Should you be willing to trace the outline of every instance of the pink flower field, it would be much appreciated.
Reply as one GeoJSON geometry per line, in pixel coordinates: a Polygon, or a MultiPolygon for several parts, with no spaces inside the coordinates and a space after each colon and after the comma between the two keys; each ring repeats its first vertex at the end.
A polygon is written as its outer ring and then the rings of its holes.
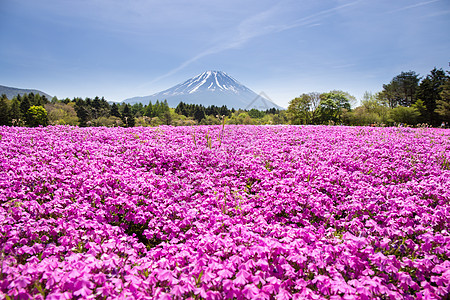
{"type": "Polygon", "coordinates": [[[230,299],[440,299],[449,295],[450,286],[450,130],[435,129],[305,126],[222,126],[135,128],[85,128],[58,126],[35,128],[0,127],[0,299],[115,299],[230,299]]]}

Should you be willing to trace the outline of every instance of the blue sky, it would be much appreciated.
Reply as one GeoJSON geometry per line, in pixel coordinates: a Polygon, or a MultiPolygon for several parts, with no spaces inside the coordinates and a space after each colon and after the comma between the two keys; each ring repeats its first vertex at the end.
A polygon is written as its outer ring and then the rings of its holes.
{"type": "Polygon", "coordinates": [[[238,1],[192,0],[188,1],[116,0],[0,0],[0,85],[38,89],[61,98],[104,96],[108,100],[120,101],[126,98],[149,95],[171,87],[206,70],[223,70],[257,93],[264,92],[277,104],[287,107],[289,101],[302,93],[327,91],[339,88],[361,99],[364,91],[377,92],[399,72],[412,70],[424,76],[435,67],[449,70],[450,54],[450,0],[376,0],[334,0],[238,1]]]}

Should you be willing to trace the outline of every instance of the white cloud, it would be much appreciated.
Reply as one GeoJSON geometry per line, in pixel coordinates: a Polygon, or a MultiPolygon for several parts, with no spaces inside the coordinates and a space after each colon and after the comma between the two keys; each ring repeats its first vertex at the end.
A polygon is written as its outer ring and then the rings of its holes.
{"type": "Polygon", "coordinates": [[[228,35],[230,37],[205,50],[197,55],[185,61],[175,68],[162,75],[155,78],[148,84],[152,84],[174,74],[204,57],[222,52],[228,50],[238,48],[254,38],[270,34],[284,31],[303,26],[309,27],[320,26],[319,20],[355,5],[361,1],[354,1],[315,13],[290,22],[280,24],[280,20],[284,20],[283,14],[287,8],[279,4],[257,14],[251,16],[245,19],[228,35]]]}
{"type": "Polygon", "coordinates": [[[386,12],[389,14],[394,13],[411,9],[426,5],[440,1],[441,0],[432,0],[430,1],[425,1],[403,7],[393,10],[386,12]]]}

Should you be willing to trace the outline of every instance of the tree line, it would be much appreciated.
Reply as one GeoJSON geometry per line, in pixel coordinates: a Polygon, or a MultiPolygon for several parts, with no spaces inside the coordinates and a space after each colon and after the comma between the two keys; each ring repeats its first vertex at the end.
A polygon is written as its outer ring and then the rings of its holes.
{"type": "Polygon", "coordinates": [[[356,98],[344,91],[336,90],[324,93],[313,92],[301,95],[290,101],[287,110],[270,109],[262,111],[256,109],[244,110],[230,109],[224,105],[219,107],[214,105],[206,106],[181,102],[174,108],[169,107],[167,101],[158,101],[144,105],[140,103],[131,105],[124,103],[112,103],[100,97],[90,98],[78,98],[58,100],[55,96],[50,100],[43,96],[31,93],[8,99],[4,94],[0,98],[0,125],[15,126],[75,125],[83,127],[90,126],[121,126],[125,127],[169,125],[177,126],[202,124],[206,125],[223,124],[251,124],[255,125],[268,124],[325,124],[362,125],[389,125],[404,124],[411,125],[426,124],[430,126],[439,126],[443,123],[450,122],[450,76],[441,69],[434,69],[423,78],[413,71],[403,72],[384,85],[382,91],[374,94],[366,91],[359,106],[352,108],[357,102],[356,98]]]}
{"type": "Polygon", "coordinates": [[[441,69],[434,68],[430,73],[423,78],[414,71],[403,72],[395,77],[388,83],[383,85],[382,91],[374,94],[366,92],[361,100],[361,105],[353,109],[349,105],[354,99],[347,93],[340,91],[333,91],[326,93],[312,93],[304,94],[290,101],[287,112],[291,124],[323,124],[336,123],[348,125],[389,125],[402,124],[411,125],[426,124],[434,127],[450,122],[450,76],[441,69]]]}
{"type": "Polygon", "coordinates": [[[111,103],[102,97],[88,98],[78,98],[58,100],[55,96],[50,100],[37,94],[18,95],[10,100],[3,94],[0,99],[0,125],[13,126],[26,126],[30,127],[52,125],[74,125],[82,127],[97,126],[106,126],[110,127],[119,126],[127,127],[144,126],[172,125],[177,126],[202,124],[206,125],[221,124],[225,118],[227,123],[234,124],[280,124],[289,122],[286,116],[280,118],[278,115],[286,113],[275,109],[260,111],[255,109],[247,110],[240,110],[230,109],[224,105],[220,107],[213,105],[206,107],[202,105],[180,102],[176,108],[170,108],[166,100],[147,104],[137,103],[132,105],[124,103],[111,103]]]}

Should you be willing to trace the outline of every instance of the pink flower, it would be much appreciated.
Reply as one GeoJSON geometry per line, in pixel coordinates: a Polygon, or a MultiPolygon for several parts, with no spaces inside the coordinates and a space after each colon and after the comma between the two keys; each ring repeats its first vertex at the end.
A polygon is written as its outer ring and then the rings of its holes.
{"type": "Polygon", "coordinates": [[[248,299],[254,299],[256,295],[260,294],[259,293],[259,289],[253,284],[247,284],[242,291],[243,295],[248,299]]]}
{"type": "Polygon", "coordinates": [[[244,285],[248,282],[247,278],[250,277],[250,273],[244,270],[240,270],[236,275],[236,279],[233,280],[234,283],[240,285],[244,285]]]}
{"type": "Polygon", "coordinates": [[[160,270],[156,272],[158,273],[157,274],[158,280],[165,281],[167,280],[170,284],[174,278],[171,271],[167,270],[160,270]]]}
{"type": "Polygon", "coordinates": [[[234,273],[227,269],[223,269],[217,272],[217,273],[222,279],[226,278],[230,278],[230,277],[235,274],[234,273]]]}

